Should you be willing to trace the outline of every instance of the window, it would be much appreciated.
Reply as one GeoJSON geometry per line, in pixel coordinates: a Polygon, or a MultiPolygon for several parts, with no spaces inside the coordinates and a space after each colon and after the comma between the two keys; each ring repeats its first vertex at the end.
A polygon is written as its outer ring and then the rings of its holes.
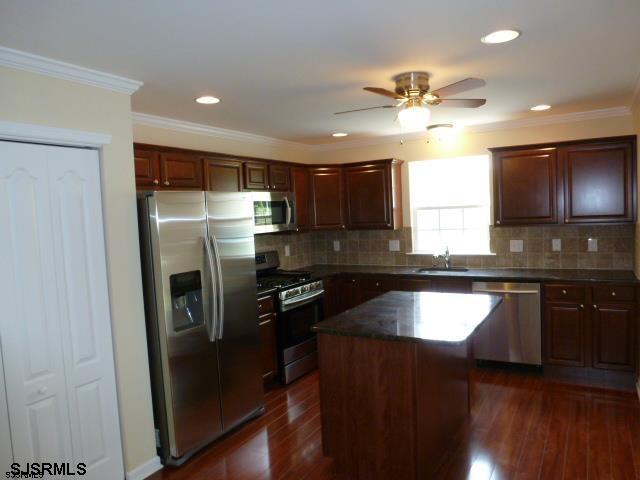
{"type": "Polygon", "coordinates": [[[451,254],[490,254],[489,239],[490,209],[490,169],[488,155],[421,161],[409,163],[410,193],[412,214],[413,248],[414,253],[441,254],[448,247],[451,254]]]}

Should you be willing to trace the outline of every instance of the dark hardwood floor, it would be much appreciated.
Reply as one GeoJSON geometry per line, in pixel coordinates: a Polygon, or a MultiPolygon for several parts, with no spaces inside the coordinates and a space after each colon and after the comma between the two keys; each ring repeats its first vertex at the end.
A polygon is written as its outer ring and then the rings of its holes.
{"type": "MultiPolygon", "coordinates": [[[[640,479],[640,407],[634,394],[562,384],[534,375],[479,369],[472,373],[472,413],[453,443],[438,475],[439,479],[497,480],[502,479],[640,479]]],[[[339,479],[333,474],[331,461],[322,455],[318,377],[314,372],[289,387],[271,390],[266,395],[266,413],[205,450],[178,469],[167,468],[151,477],[152,480],[285,479],[339,479]]]]}

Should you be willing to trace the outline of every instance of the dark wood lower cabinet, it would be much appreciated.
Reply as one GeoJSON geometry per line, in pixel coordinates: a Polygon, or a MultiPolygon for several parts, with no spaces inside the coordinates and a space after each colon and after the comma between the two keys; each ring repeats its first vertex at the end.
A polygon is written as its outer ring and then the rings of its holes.
{"type": "Polygon", "coordinates": [[[594,368],[617,370],[634,371],[636,366],[636,347],[637,343],[636,332],[637,310],[634,304],[594,304],[592,314],[592,346],[593,350],[592,357],[594,368]]]}
{"type": "Polygon", "coordinates": [[[575,303],[547,302],[545,306],[544,334],[545,342],[545,364],[585,367],[586,351],[586,322],[584,305],[575,303]]]}

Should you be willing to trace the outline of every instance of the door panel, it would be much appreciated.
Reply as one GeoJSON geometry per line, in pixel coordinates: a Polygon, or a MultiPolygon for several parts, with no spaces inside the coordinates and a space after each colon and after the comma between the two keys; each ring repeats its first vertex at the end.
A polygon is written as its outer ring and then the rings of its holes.
{"type": "Polygon", "coordinates": [[[561,152],[564,170],[565,210],[565,223],[582,223],[616,221],[633,221],[633,153],[629,142],[596,145],[579,145],[564,147],[561,152]]]}
{"type": "Polygon", "coordinates": [[[177,457],[212,440],[222,433],[217,352],[215,343],[210,341],[209,314],[211,303],[211,281],[204,243],[207,237],[204,192],[157,192],[148,200],[150,212],[157,212],[151,216],[151,242],[154,255],[154,270],[162,273],[156,279],[159,342],[170,448],[171,455],[177,457]],[[187,306],[188,296],[199,290],[201,294],[198,312],[207,320],[188,323],[185,312],[191,313],[187,306]]]}
{"type": "Polygon", "coordinates": [[[90,475],[101,478],[122,476],[122,460],[113,353],[100,188],[99,157],[96,151],[80,149],[53,149],[49,157],[50,187],[53,227],[52,241],[55,251],[58,299],[63,320],[61,326],[64,349],[65,376],[67,385],[74,457],[83,459],[90,475]]]}
{"type": "Polygon", "coordinates": [[[315,168],[311,170],[311,190],[313,206],[312,217],[312,228],[317,229],[338,229],[345,228],[345,224],[342,200],[343,198],[343,173],[341,168],[315,168]]]}
{"type": "Polygon", "coordinates": [[[636,310],[634,304],[599,304],[594,306],[593,315],[593,367],[598,368],[633,371],[635,370],[636,346],[636,310]]]}
{"type": "Polygon", "coordinates": [[[549,364],[584,367],[585,363],[586,331],[584,307],[580,304],[547,302],[545,306],[545,363],[549,364]]]}
{"type": "Polygon", "coordinates": [[[555,148],[493,152],[493,161],[496,225],[522,224],[534,224],[557,223],[556,188],[556,171],[557,165],[555,148]]]}
{"type": "Polygon", "coordinates": [[[56,292],[55,250],[49,234],[53,231],[47,154],[51,147],[5,142],[0,142],[0,225],[0,249],[3,253],[0,257],[0,303],[4,306],[0,322],[8,406],[15,461],[23,462],[48,461],[53,458],[60,461],[73,461],[67,394],[65,383],[61,331],[61,313],[56,292]]]}
{"type": "Polygon", "coordinates": [[[160,154],[161,179],[162,187],[186,189],[202,190],[203,186],[202,175],[202,166],[199,158],[194,155],[184,153],[173,152],[160,154]]]}
{"type": "Polygon", "coordinates": [[[267,164],[255,162],[247,162],[244,164],[245,180],[245,188],[251,190],[269,190],[268,171],[267,164]]]}
{"type": "Polygon", "coordinates": [[[2,340],[0,336],[0,465],[10,465],[13,461],[13,451],[12,447],[9,422],[4,375],[3,355],[2,346],[2,340]]]}
{"type": "Polygon", "coordinates": [[[349,228],[392,228],[392,202],[390,189],[391,185],[389,165],[367,165],[369,166],[345,167],[345,179],[347,222],[349,228]]]}
{"type": "Polygon", "coordinates": [[[151,189],[157,187],[160,183],[160,162],[157,152],[146,150],[134,149],[134,158],[136,185],[138,189],[151,189]]]}
{"type": "Polygon", "coordinates": [[[205,190],[211,191],[232,192],[238,192],[242,190],[242,162],[230,160],[208,159],[203,159],[204,165],[204,170],[205,190]]]}
{"type": "Polygon", "coordinates": [[[217,193],[207,192],[206,197],[208,224],[208,233],[212,240],[220,262],[220,278],[223,289],[222,296],[223,309],[219,319],[217,332],[220,338],[217,343],[220,366],[220,383],[221,387],[223,424],[225,431],[231,429],[248,416],[257,411],[263,404],[263,390],[261,370],[261,348],[257,316],[257,295],[255,265],[255,252],[253,232],[253,201],[250,193],[217,193]]]}
{"type": "Polygon", "coordinates": [[[286,166],[280,165],[269,165],[268,169],[269,175],[269,180],[271,189],[279,191],[291,191],[290,174],[290,168],[286,166]]]}
{"type": "Polygon", "coordinates": [[[307,230],[310,225],[310,181],[308,168],[300,167],[291,168],[292,189],[295,195],[295,211],[297,227],[301,230],[307,230]]]}

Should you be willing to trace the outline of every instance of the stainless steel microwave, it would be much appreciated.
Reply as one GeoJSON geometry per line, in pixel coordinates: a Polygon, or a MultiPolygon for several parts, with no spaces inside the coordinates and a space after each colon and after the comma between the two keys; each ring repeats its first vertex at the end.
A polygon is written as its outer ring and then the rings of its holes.
{"type": "Polygon", "coordinates": [[[296,230],[295,207],[294,194],[291,192],[252,192],[254,212],[254,234],[268,233],[273,232],[296,230]]]}

